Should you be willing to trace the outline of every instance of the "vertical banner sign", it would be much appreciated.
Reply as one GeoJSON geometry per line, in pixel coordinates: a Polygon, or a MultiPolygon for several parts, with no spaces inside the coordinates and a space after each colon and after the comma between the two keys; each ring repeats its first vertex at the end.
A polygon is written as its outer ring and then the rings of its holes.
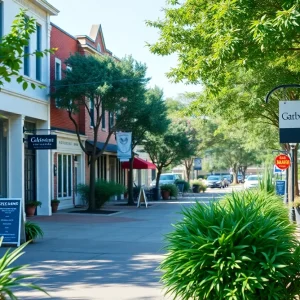
{"type": "Polygon", "coordinates": [[[279,101],[279,125],[280,143],[299,143],[300,141],[300,101],[279,101]]]}
{"type": "Polygon", "coordinates": [[[21,205],[21,199],[0,199],[0,234],[3,238],[2,244],[15,244],[20,247],[21,220],[21,212],[22,214],[21,205]]]}
{"type": "Polygon", "coordinates": [[[130,132],[118,132],[116,133],[117,147],[117,156],[120,160],[121,161],[127,161],[131,158],[132,152],[132,133],[130,132]]]}
{"type": "Polygon", "coordinates": [[[202,159],[200,158],[194,158],[194,170],[202,170],[202,159]]]}

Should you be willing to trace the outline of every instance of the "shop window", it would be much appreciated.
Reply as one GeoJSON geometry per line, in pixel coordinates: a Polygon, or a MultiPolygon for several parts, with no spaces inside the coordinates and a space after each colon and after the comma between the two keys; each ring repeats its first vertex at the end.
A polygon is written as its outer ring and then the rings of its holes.
{"type": "Polygon", "coordinates": [[[106,114],[105,109],[103,103],[102,106],[102,129],[105,129],[106,125],[105,127],[106,123],[106,114]]]}
{"type": "Polygon", "coordinates": [[[58,154],[58,158],[57,165],[58,163],[57,182],[58,198],[68,198],[72,197],[72,184],[73,180],[72,163],[72,155],[70,155],[58,154]]]}
{"type": "Polygon", "coordinates": [[[90,101],[90,126],[93,127],[94,127],[94,99],[91,98],[90,101]]]}

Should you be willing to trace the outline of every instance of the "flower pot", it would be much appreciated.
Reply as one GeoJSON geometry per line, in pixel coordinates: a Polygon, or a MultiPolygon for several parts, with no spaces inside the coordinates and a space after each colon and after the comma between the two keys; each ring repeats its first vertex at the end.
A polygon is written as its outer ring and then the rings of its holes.
{"type": "Polygon", "coordinates": [[[51,203],[52,213],[56,213],[58,209],[59,203],[51,203]]]}
{"type": "Polygon", "coordinates": [[[37,206],[26,206],[26,215],[27,217],[31,217],[35,215],[36,207],[37,206]]]}
{"type": "Polygon", "coordinates": [[[193,185],[192,187],[193,193],[199,193],[200,191],[200,186],[198,185],[193,185]]]}
{"type": "Polygon", "coordinates": [[[168,200],[170,197],[170,191],[163,190],[162,192],[161,190],[161,193],[163,200],[168,200]]]}

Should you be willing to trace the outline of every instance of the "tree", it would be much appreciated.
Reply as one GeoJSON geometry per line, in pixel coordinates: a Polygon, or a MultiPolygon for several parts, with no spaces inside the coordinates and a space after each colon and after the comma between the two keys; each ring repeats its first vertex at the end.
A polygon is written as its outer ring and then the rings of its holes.
{"type": "Polygon", "coordinates": [[[145,101],[137,113],[135,119],[131,120],[133,122],[127,122],[123,127],[124,131],[132,132],[132,157],[130,160],[130,166],[128,182],[128,205],[134,205],[133,192],[133,164],[134,156],[133,152],[136,146],[142,144],[145,138],[146,134],[163,134],[167,130],[169,123],[166,113],[166,108],[165,104],[163,100],[163,91],[157,87],[155,87],[148,90],[145,94],[145,101]]]}
{"type": "Polygon", "coordinates": [[[61,108],[67,109],[70,120],[73,122],[81,149],[88,155],[90,167],[90,183],[89,208],[90,212],[96,209],[95,194],[95,165],[96,161],[103,153],[112,135],[118,130],[122,130],[135,123],[145,102],[145,96],[147,80],[145,77],[146,69],[145,65],[137,62],[131,57],[127,57],[118,62],[114,58],[103,56],[82,56],[77,54],[69,57],[65,62],[71,68],[65,72],[65,77],[61,80],[55,83],[56,91],[52,94],[57,100],[57,105],[61,108]],[[92,121],[93,126],[93,137],[92,146],[84,145],[80,138],[80,130],[79,125],[75,119],[74,114],[78,113],[81,109],[85,110],[92,121]],[[105,143],[101,151],[97,147],[97,143],[98,133],[105,111],[108,111],[114,118],[114,123],[109,126],[105,143]]]}
{"type": "Polygon", "coordinates": [[[258,1],[230,1],[188,0],[181,2],[177,0],[168,0],[169,7],[165,9],[164,19],[156,21],[147,21],[147,24],[160,30],[159,40],[154,44],[149,46],[152,53],[163,55],[174,53],[178,55],[178,66],[173,68],[169,74],[174,80],[180,81],[185,79],[189,82],[199,82],[199,80],[207,85],[213,85],[217,82],[221,82],[226,74],[228,64],[232,67],[243,66],[258,69],[263,62],[273,64],[284,64],[291,69],[299,68],[299,36],[300,4],[299,0],[258,1]]]}
{"type": "Polygon", "coordinates": [[[192,135],[190,131],[189,124],[185,121],[180,121],[171,123],[166,133],[161,135],[154,135],[148,134],[143,144],[144,145],[144,149],[149,155],[152,161],[157,167],[156,187],[158,190],[160,176],[164,168],[166,168],[172,164],[178,163],[182,160],[190,157],[194,155],[196,149],[195,148],[192,139],[192,135]]]}
{"type": "MultiPolygon", "coordinates": [[[[12,77],[16,76],[16,79],[18,83],[22,84],[24,90],[27,89],[29,82],[23,76],[19,74],[23,64],[23,58],[27,56],[34,55],[40,57],[44,56],[48,53],[53,53],[56,49],[47,49],[43,51],[35,51],[31,53],[24,53],[24,47],[28,45],[30,35],[36,31],[36,20],[32,17],[26,17],[26,10],[21,10],[19,14],[16,17],[11,28],[11,32],[8,34],[3,36],[0,41],[0,90],[3,86],[5,81],[10,82],[12,77]]],[[[35,89],[36,85],[30,81],[31,88],[35,89]]]]}

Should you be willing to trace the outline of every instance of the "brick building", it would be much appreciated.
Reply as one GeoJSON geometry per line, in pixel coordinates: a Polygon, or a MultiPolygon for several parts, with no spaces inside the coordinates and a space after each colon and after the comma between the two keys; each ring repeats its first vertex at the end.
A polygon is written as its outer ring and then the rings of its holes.
{"type": "MultiPolygon", "coordinates": [[[[61,209],[83,204],[79,196],[76,192],[76,187],[78,183],[89,183],[89,167],[88,156],[81,150],[75,130],[74,125],[69,118],[67,111],[57,107],[55,99],[51,99],[51,128],[58,138],[57,149],[52,152],[52,198],[58,198],[61,202],[59,208],[61,209]]],[[[54,24],[51,24],[51,47],[59,49],[50,57],[51,73],[51,82],[61,79],[63,75],[63,71],[67,68],[65,61],[70,55],[77,53],[84,55],[94,54],[95,55],[107,55],[112,56],[112,53],[106,48],[103,35],[102,30],[100,25],[93,25],[91,31],[90,36],[81,35],[75,37],[69,34],[54,24]]],[[[121,169],[121,165],[116,155],[117,149],[114,135],[110,140],[103,155],[96,161],[96,178],[101,178],[110,181],[114,181],[124,183],[125,179],[125,171],[121,169]]],[[[78,114],[74,115],[75,120],[79,125],[81,142],[88,144],[93,140],[93,131],[89,114],[83,106],[78,114]]],[[[102,120],[101,128],[98,133],[97,146],[100,150],[106,140],[108,133],[109,124],[112,120],[108,112],[105,112],[105,116],[102,120]]]]}

